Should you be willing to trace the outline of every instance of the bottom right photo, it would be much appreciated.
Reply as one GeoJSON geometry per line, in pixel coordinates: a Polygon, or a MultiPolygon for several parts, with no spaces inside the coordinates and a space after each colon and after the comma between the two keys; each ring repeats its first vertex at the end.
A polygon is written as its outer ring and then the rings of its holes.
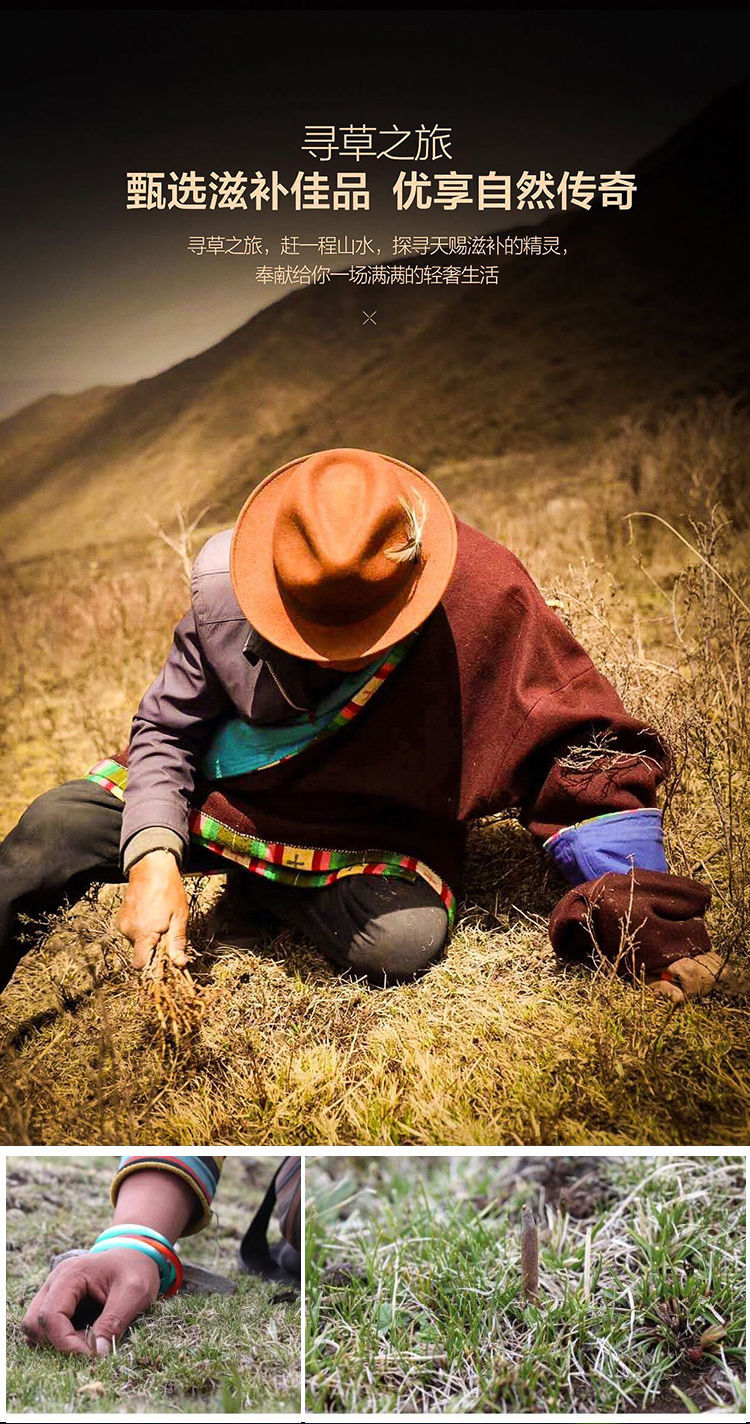
{"type": "Polygon", "coordinates": [[[745,1414],[746,1246],[745,1155],[420,1155],[403,1152],[397,1155],[308,1156],[306,1166],[306,1358],[307,1410],[319,1414],[650,1415],[745,1414]]]}

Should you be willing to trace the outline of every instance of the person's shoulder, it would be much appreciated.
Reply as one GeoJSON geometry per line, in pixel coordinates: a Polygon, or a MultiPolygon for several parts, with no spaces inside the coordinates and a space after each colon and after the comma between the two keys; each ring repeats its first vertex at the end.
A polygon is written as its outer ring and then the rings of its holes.
{"type": "Polygon", "coordinates": [[[507,547],[466,522],[457,518],[458,542],[458,553],[455,576],[458,580],[475,586],[477,591],[490,589],[494,593],[507,597],[510,593],[523,602],[541,600],[541,595],[531,575],[518,557],[507,547]]]}
{"type": "Polygon", "coordinates": [[[444,600],[448,613],[462,630],[471,630],[476,638],[504,636],[516,642],[524,638],[545,639],[546,646],[561,649],[569,656],[572,652],[591,666],[591,661],[568,627],[550,603],[516,554],[469,524],[457,520],[459,532],[457,565],[444,600]]]}
{"type": "Polygon", "coordinates": [[[191,573],[191,600],[197,621],[202,623],[244,620],[233,590],[230,573],[230,552],[233,529],[229,528],[212,535],[203,546],[195,559],[191,573]]]}
{"type": "Polygon", "coordinates": [[[202,547],[193,563],[192,574],[193,579],[219,575],[223,573],[229,573],[230,552],[233,529],[229,528],[218,532],[211,536],[202,547]]]}

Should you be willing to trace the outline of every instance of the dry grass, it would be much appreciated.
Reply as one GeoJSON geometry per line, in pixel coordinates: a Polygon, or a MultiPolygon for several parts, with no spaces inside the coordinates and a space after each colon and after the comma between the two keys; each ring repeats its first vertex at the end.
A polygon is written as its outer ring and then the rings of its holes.
{"type": "MultiPolygon", "coordinates": [[[[27,956],[2,1001],[4,1133],[9,1142],[528,1143],[738,1143],[748,1140],[750,1090],[746,1014],[742,1005],[715,998],[675,1013],[601,969],[595,974],[558,970],[546,939],[546,919],[562,887],[513,820],[500,820],[473,831],[464,899],[448,954],[419,981],[383,992],[340,976],[314,951],[286,932],[268,933],[246,952],[220,950],[227,931],[248,935],[247,912],[240,890],[194,882],[191,971],[202,1011],[189,1032],[165,1033],[112,928],[116,889],[107,888],[54,925],[43,946],[27,956]]],[[[676,767],[667,790],[666,836],[673,868],[709,879],[715,893],[710,922],[717,948],[738,964],[746,962],[750,921],[748,616],[746,533],[727,527],[727,512],[715,503],[723,442],[733,482],[742,415],[718,405],[713,427],[703,408],[669,437],[669,423],[651,433],[650,453],[680,469],[709,445],[711,478],[681,529],[708,564],[651,520],[623,521],[635,506],[627,430],[585,457],[570,449],[445,467],[441,481],[460,514],[515,548],[634,712],[666,729],[676,749],[676,767]]],[[[31,797],[124,744],[133,707],[162,659],[185,600],[182,573],[164,547],[152,540],[124,557],[112,548],[71,569],[62,558],[15,567],[6,581],[5,829],[11,826],[31,797]]],[[[664,509],[671,516],[674,492],[666,491],[664,509]]],[[[690,489],[701,486],[696,463],[690,489]]]]}

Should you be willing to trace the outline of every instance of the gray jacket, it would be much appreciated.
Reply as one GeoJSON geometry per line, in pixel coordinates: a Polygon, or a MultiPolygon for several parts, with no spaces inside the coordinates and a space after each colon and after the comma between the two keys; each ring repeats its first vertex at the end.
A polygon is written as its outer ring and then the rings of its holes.
{"type": "Polygon", "coordinates": [[[121,838],[124,871],[149,850],[161,847],[171,849],[181,863],[188,840],[188,813],[201,759],[215,726],[222,720],[238,716],[260,723],[279,722],[313,708],[325,691],[342,678],[342,673],[284,653],[261,637],[244,618],[234,594],[229,573],[229,557],[232,529],[211,536],[196,559],[191,575],[191,608],[177,626],[165,665],[143,698],[132,723],[127,784],[121,838]]]}

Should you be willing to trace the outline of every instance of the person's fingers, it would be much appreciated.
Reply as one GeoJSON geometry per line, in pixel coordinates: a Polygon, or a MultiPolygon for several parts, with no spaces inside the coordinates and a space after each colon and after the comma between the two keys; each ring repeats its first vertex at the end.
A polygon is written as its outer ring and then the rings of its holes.
{"type": "Polygon", "coordinates": [[[173,922],[167,934],[166,939],[167,951],[172,962],[181,967],[188,962],[187,943],[187,925],[179,921],[173,922]]]}
{"type": "MultiPolygon", "coordinates": [[[[26,1342],[32,1346],[49,1345],[62,1352],[88,1355],[109,1353],[113,1339],[118,1338],[137,1315],[147,1308],[159,1293],[159,1273],[157,1265],[149,1258],[126,1251],[113,1251],[100,1255],[87,1253],[57,1265],[30,1304],[21,1325],[26,1342]],[[89,1331],[77,1330],[74,1325],[80,1305],[95,1302],[100,1311],[89,1331]]],[[[86,1311],[89,1319],[97,1313],[86,1311]]]]}
{"type": "Polygon", "coordinates": [[[158,933],[140,934],[133,942],[132,955],[133,966],[137,969],[142,969],[147,965],[161,937],[158,933]]]}
{"type": "Polygon", "coordinates": [[[21,1323],[21,1327],[24,1333],[34,1337],[38,1335],[37,1322],[38,1313],[48,1292],[48,1281],[45,1281],[32,1299],[27,1308],[21,1323]]]}
{"type": "Polygon", "coordinates": [[[54,1271],[32,1303],[23,1322],[24,1332],[29,1342],[37,1345],[50,1343],[55,1349],[68,1353],[90,1354],[90,1348],[86,1340],[85,1333],[74,1328],[73,1319],[76,1309],[85,1297],[89,1296],[101,1303],[104,1299],[104,1289],[95,1281],[89,1279],[87,1272],[77,1269],[62,1272],[56,1279],[54,1271]]]}
{"type": "Polygon", "coordinates": [[[663,977],[679,986],[685,997],[702,997],[710,993],[716,988],[723,966],[722,959],[716,954],[712,952],[696,957],[686,957],[670,964],[663,977]]]}
{"type": "Polygon", "coordinates": [[[41,1346],[44,1342],[37,1324],[36,1317],[29,1319],[27,1315],[21,1322],[21,1328],[25,1341],[29,1346],[36,1347],[41,1346]]]}
{"type": "Polygon", "coordinates": [[[42,1327],[40,1325],[40,1314],[44,1313],[44,1308],[49,1292],[49,1284],[50,1278],[48,1278],[39,1289],[27,1307],[25,1314],[21,1322],[21,1328],[27,1344],[38,1347],[43,1346],[46,1342],[42,1327]]]}
{"type": "Polygon", "coordinates": [[[44,1313],[39,1317],[39,1325],[42,1332],[42,1343],[48,1343],[60,1352],[91,1355],[91,1349],[86,1339],[85,1331],[76,1331],[69,1316],[61,1311],[52,1310],[44,1313]]]}
{"type": "Polygon", "coordinates": [[[670,965],[666,973],[667,977],[677,983],[687,997],[705,997],[718,988],[725,994],[737,996],[747,993],[750,988],[750,976],[740,973],[716,952],[712,951],[695,957],[686,957],[670,965]]]}
{"type": "Polygon", "coordinates": [[[152,1288],[144,1287],[143,1281],[137,1279],[115,1280],[111,1287],[101,1314],[92,1328],[93,1348],[97,1354],[109,1354],[113,1340],[117,1340],[136,1317],[140,1313],[151,1303],[158,1291],[158,1270],[152,1288]]]}
{"type": "Polygon", "coordinates": [[[123,901],[117,914],[116,919],[116,927],[119,933],[131,941],[135,938],[136,933],[127,901],[123,901]]]}
{"type": "Polygon", "coordinates": [[[680,1005],[686,1003],[686,997],[682,990],[678,984],[665,979],[660,979],[648,983],[647,986],[651,992],[657,996],[670,1000],[676,1005],[680,1005]]]}

